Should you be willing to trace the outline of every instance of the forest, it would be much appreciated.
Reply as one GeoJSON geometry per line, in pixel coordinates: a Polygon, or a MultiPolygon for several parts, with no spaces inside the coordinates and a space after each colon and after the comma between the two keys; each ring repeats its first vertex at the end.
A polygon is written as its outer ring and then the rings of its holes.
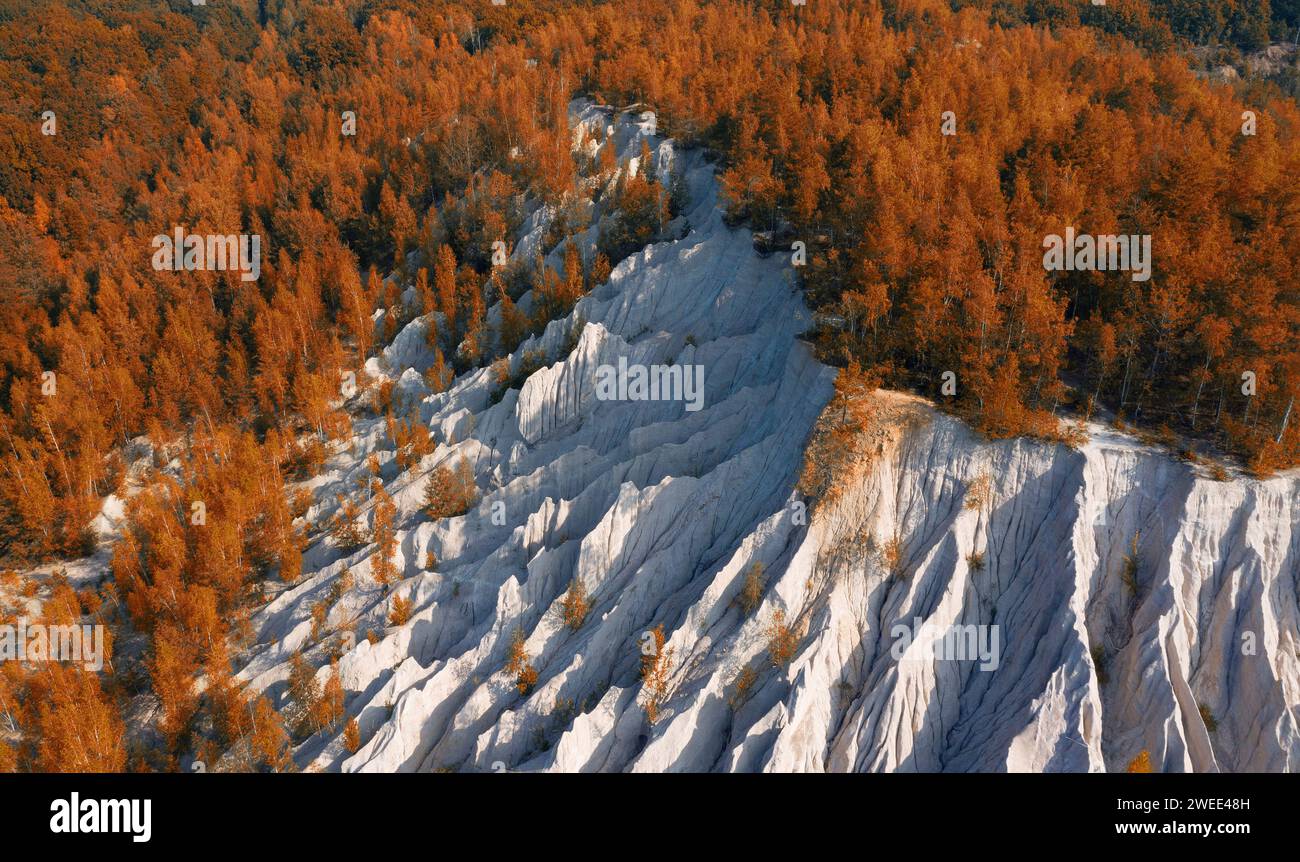
{"type": "MultiPolygon", "coordinates": [[[[143,0],[2,1],[0,7],[0,553],[9,569],[90,554],[96,545],[90,524],[106,496],[136,486],[105,586],[79,592],[59,582],[46,614],[111,621],[140,656],[95,674],[61,666],[30,673],[8,661],[0,674],[0,712],[18,732],[15,744],[0,743],[0,769],[100,770],[176,768],[181,750],[244,745],[250,768],[283,768],[289,735],[265,700],[250,703],[230,681],[230,656],[268,576],[292,582],[300,571],[307,501],[289,497],[284,484],[318,471],[328,443],[349,433],[338,385],[412,318],[429,316],[434,388],[507,354],[648,242],[671,213],[673,192],[635,175],[619,185],[616,203],[625,216],[588,259],[494,271],[492,246],[514,236],[524,195],[558,208],[563,231],[584,228],[566,211],[577,176],[618,166],[574,159],[566,107],[575,96],[654,108],[661,132],[716,156],[729,218],[781,247],[805,243],[801,285],[821,324],[811,336],[823,361],[928,395],[993,438],[1026,434],[1067,440],[1061,421],[1103,416],[1193,457],[1229,458],[1258,476],[1300,464],[1300,356],[1300,151],[1297,103],[1269,80],[1212,81],[1192,67],[1186,50],[1207,43],[1252,52],[1300,27],[1297,0],[1112,0],[1101,7],[1074,0],[720,0],[431,4],[412,0],[147,2],[143,0]],[[151,238],[172,231],[261,236],[260,277],[153,269],[151,238]],[[1152,237],[1151,279],[1104,271],[1045,271],[1043,238],[1067,230],[1152,237]],[[158,745],[134,751],[121,742],[121,703],[143,690],[159,699],[158,745]],[[529,290],[539,298],[530,317],[513,305],[529,290]],[[192,530],[196,498],[213,527],[192,530]],[[415,304],[404,302],[397,285],[414,284],[415,304]]],[[[381,391],[372,409],[388,415],[393,445],[411,455],[428,441],[381,391]]],[[[332,721],[331,695],[313,694],[313,721],[332,721]]]]}

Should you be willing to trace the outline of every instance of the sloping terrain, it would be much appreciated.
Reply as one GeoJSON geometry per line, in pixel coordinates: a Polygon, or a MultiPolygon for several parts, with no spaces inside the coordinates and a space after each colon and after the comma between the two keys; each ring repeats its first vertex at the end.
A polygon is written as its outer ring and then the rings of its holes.
{"type": "MultiPolygon", "coordinates": [[[[660,176],[681,170],[690,199],[671,241],[656,243],[616,265],[610,278],[510,358],[517,373],[527,351],[541,351],[548,364],[502,394],[489,368],[464,375],[445,393],[430,394],[421,375],[430,362],[421,318],[409,323],[368,370],[397,381],[397,396],[417,404],[438,445],[416,468],[398,471],[383,419],[357,416],[350,447],[331,456],[308,517],[323,524],[337,496],[364,484],[372,455],[398,508],[398,583],[391,593],[371,579],[375,545],[342,556],[322,534],[306,552],[303,578],[260,611],[239,678],[285,705],[289,659],[300,651],[328,677],[328,643],[313,637],[312,607],[330,596],[326,630],[352,639],[336,666],[363,744],[351,754],[339,732],[310,736],[294,752],[302,768],[349,771],[518,770],[586,771],[1119,770],[1142,748],[1166,770],[1276,770],[1297,768],[1296,723],[1300,689],[1297,576],[1300,565],[1300,505],[1296,479],[1212,481],[1186,465],[1098,427],[1081,450],[1026,441],[988,443],[910,395],[878,394],[868,460],[837,503],[808,513],[794,487],[807,441],[836,377],[797,337],[810,325],[787,255],[758,256],[749,231],[723,225],[712,164],[651,134],[654,117],[644,114],[614,122],[621,156],[632,157],[648,139],[660,176]],[[598,368],[627,364],[703,366],[704,399],[698,412],[680,400],[601,400],[597,391],[598,368]],[[999,650],[993,663],[895,653],[895,626],[994,626],[999,650]],[[471,464],[482,500],[465,516],[432,521],[421,510],[428,473],[463,457],[471,464]],[[656,722],[647,720],[641,672],[647,633],[664,625],[665,695],[656,722]],[[526,695],[504,669],[517,631],[539,678],[526,695]],[[580,628],[565,626],[561,599],[575,579],[585,585],[591,608],[580,628]],[[797,644],[788,663],[774,667],[767,649],[778,610],[797,644]],[[763,564],[761,604],[745,613],[740,596],[753,563],[763,564]],[[386,625],[394,595],[415,603],[407,623],[386,625]]],[[[514,254],[537,252],[552,214],[540,207],[529,217],[514,254]]],[[[574,107],[575,128],[612,123],[610,113],[583,103],[574,107]]]]}
{"type": "Polygon", "coordinates": [[[1197,475],[1191,468],[1094,425],[1092,441],[1078,451],[1026,441],[981,444],[966,427],[905,395],[880,395],[885,425],[875,462],[832,511],[814,520],[804,571],[832,584],[803,603],[814,633],[790,671],[794,682],[773,723],[783,727],[763,765],[776,769],[1090,771],[1121,769],[1143,748],[1157,768],[1169,771],[1275,771],[1296,769],[1297,639],[1296,575],[1300,550],[1300,507],[1295,479],[1217,482],[1197,475]],[[997,626],[1000,651],[995,669],[982,670],[979,662],[891,656],[893,627],[919,618],[931,626],[997,626]],[[873,537],[901,537],[900,574],[892,577],[872,551],[873,537]]]}

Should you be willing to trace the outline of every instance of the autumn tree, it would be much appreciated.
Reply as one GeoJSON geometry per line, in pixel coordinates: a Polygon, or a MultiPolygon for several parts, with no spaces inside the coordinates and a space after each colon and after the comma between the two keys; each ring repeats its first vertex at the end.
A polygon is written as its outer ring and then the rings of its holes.
{"type": "Polygon", "coordinates": [[[457,263],[455,255],[450,246],[442,245],[437,249],[434,270],[434,295],[445,326],[448,332],[453,334],[452,341],[456,340],[454,334],[458,331],[457,304],[457,263]]]}
{"type": "Polygon", "coordinates": [[[277,771],[286,771],[292,767],[288,736],[280,716],[265,696],[260,696],[255,701],[252,708],[253,715],[250,746],[255,763],[262,768],[277,771]]]}
{"type": "Polygon", "coordinates": [[[434,394],[446,391],[453,378],[453,371],[447,364],[441,349],[435,348],[433,361],[425,374],[425,381],[434,394]]]}
{"type": "Polygon", "coordinates": [[[665,650],[666,636],[661,622],[642,640],[641,671],[643,705],[647,718],[651,724],[657,722],[663,703],[667,696],[674,647],[665,650]]]}
{"type": "Polygon", "coordinates": [[[389,625],[394,626],[400,626],[405,625],[410,618],[412,607],[411,601],[407,598],[396,595],[393,599],[388,620],[389,625]]]}
{"type": "Polygon", "coordinates": [[[589,605],[586,587],[580,577],[575,577],[571,583],[562,600],[562,607],[564,622],[571,629],[575,631],[581,627],[589,611],[589,605]]]}
{"type": "Polygon", "coordinates": [[[331,661],[331,672],[313,706],[312,715],[312,723],[317,731],[336,728],[343,715],[344,707],[344,694],[337,659],[331,661]]]}
{"type": "Polygon", "coordinates": [[[748,615],[760,604],[764,587],[764,565],[760,562],[754,562],[746,570],[738,600],[743,614],[748,615]]]}
{"type": "Polygon", "coordinates": [[[150,669],[154,691],[158,694],[162,707],[161,729],[169,748],[175,749],[180,743],[198,707],[198,697],[195,691],[197,667],[197,655],[190,640],[172,625],[163,624],[156,630],[154,638],[154,654],[150,669]]]}
{"type": "Polygon", "coordinates": [[[80,668],[53,663],[41,673],[34,700],[37,727],[35,769],[44,772],[120,772],[126,768],[125,728],[115,706],[103,691],[96,675],[80,668]]]}
{"type": "Polygon", "coordinates": [[[635,251],[658,239],[667,217],[667,199],[661,187],[642,170],[634,172],[625,169],[620,174],[614,190],[611,205],[613,212],[599,239],[599,250],[611,261],[616,263],[635,251]]]}
{"type": "Polygon", "coordinates": [[[499,341],[503,350],[510,352],[514,350],[525,337],[528,327],[528,321],[527,316],[520,312],[500,281],[494,279],[497,288],[500,320],[499,329],[499,341]]]}
{"type": "Polygon", "coordinates": [[[797,648],[797,639],[786,621],[784,610],[778,608],[774,612],[767,629],[768,647],[768,652],[772,665],[779,668],[789,663],[797,648]]]}
{"type": "Polygon", "coordinates": [[[356,504],[340,494],[337,498],[338,506],[331,521],[330,531],[335,544],[344,551],[355,550],[365,544],[365,538],[358,524],[359,513],[356,504]]]}
{"type": "Polygon", "coordinates": [[[878,377],[865,372],[854,362],[850,362],[836,377],[833,396],[817,420],[812,438],[806,448],[798,489],[805,495],[828,502],[837,499],[854,465],[866,456],[860,439],[871,419],[871,394],[878,385],[878,377]]]}
{"type": "Polygon", "coordinates": [[[477,503],[478,493],[471,467],[466,459],[460,458],[454,468],[441,464],[431,471],[426,485],[424,511],[431,518],[436,520],[465,514],[477,503]]]}
{"type": "Polygon", "coordinates": [[[531,663],[525,645],[525,638],[522,629],[516,629],[511,641],[505,668],[507,674],[513,678],[515,686],[521,695],[527,695],[535,685],[538,678],[538,673],[531,663]]]}
{"type": "Polygon", "coordinates": [[[373,517],[371,541],[376,546],[371,571],[372,576],[379,585],[386,586],[398,579],[399,573],[393,559],[397,549],[396,526],[396,508],[390,496],[380,487],[374,494],[373,517]]]}
{"type": "Polygon", "coordinates": [[[1126,772],[1131,773],[1152,773],[1154,770],[1148,750],[1144,749],[1127,764],[1126,772]]]}
{"type": "Polygon", "coordinates": [[[316,680],[316,672],[299,651],[291,656],[288,683],[288,694],[295,708],[295,729],[298,736],[305,736],[314,731],[313,720],[318,711],[318,703],[321,697],[320,687],[316,680]]]}
{"type": "Polygon", "coordinates": [[[349,753],[355,753],[359,749],[361,744],[359,723],[355,717],[348,719],[345,727],[344,736],[344,744],[349,753]]]}

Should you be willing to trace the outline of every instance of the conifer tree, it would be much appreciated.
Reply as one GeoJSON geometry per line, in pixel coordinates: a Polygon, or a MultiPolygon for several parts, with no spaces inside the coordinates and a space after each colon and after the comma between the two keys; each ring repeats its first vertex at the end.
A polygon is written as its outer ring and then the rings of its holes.
{"type": "Polygon", "coordinates": [[[536,683],[538,677],[538,673],[531,663],[526,650],[524,634],[521,629],[516,629],[511,641],[505,671],[514,678],[515,686],[521,695],[527,695],[536,683]]]}
{"type": "Polygon", "coordinates": [[[398,579],[399,574],[393,560],[397,545],[395,525],[396,509],[391,497],[380,486],[374,494],[373,521],[371,540],[376,546],[372,567],[372,575],[377,583],[386,586],[398,579]]]}

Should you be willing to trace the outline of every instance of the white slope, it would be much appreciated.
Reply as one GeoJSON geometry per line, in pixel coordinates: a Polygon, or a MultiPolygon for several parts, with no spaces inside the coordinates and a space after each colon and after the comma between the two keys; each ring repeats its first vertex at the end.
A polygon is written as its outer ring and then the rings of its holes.
{"type": "MultiPolygon", "coordinates": [[[[1143,747],[1165,769],[1281,770],[1297,768],[1299,504],[1295,479],[1214,483],[1161,455],[1099,430],[1082,451],[1024,441],[988,444],[911,396],[880,393],[872,459],[838,503],[805,520],[794,487],[805,444],[835,378],[797,338],[810,322],[785,256],[757,257],[749,233],[722,225],[711,165],[652,135],[649,114],[616,126],[620,152],[630,157],[649,136],[660,174],[680,165],[691,191],[683,238],[651,246],[617,265],[611,277],[525,349],[542,349],[551,363],[493,404],[490,372],[466,374],[447,393],[429,395],[418,375],[428,365],[421,320],[410,322],[371,369],[397,379],[440,444],[419,466],[399,475],[382,420],[357,420],[350,450],[332,459],[310,516],[326,519],[336,492],[355,488],[372,452],[399,510],[399,594],[417,608],[406,625],[386,627],[391,597],[368,577],[374,546],[342,558],[323,540],[307,552],[304,577],[254,619],[258,639],[239,677],[283,703],[289,657],[299,649],[329,676],[325,643],[311,641],[311,610],[349,565],[356,581],[329,610],[328,628],[380,634],[374,645],[363,638],[338,661],[348,714],[360,723],[362,746],[350,754],[338,729],[310,737],[294,753],[304,768],[350,771],[1102,770],[1120,768],[1143,747]],[[693,413],[680,401],[601,401],[596,396],[596,368],[629,362],[704,366],[705,407],[693,413]],[[894,625],[919,618],[931,624],[997,625],[1001,649],[996,669],[980,670],[978,661],[892,656],[894,625]],[[433,522],[420,512],[426,474],[436,465],[464,456],[472,463],[483,501],[466,516],[433,522]],[[660,623],[668,637],[668,696],[657,723],[646,720],[640,676],[642,636],[660,623]],[[515,630],[522,630],[539,682],[525,697],[503,670],[515,630]],[[768,628],[775,610],[784,611],[799,642],[792,662],[777,669],[767,658],[768,628]],[[577,632],[565,627],[558,603],[576,577],[590,591],[591,613],[577,632]],[[746,615],[736,598],[754,561],[766,567],[762,604],[746,615]],[[886,573],[878,550],[895,535],[902,542],[904,578],[886,573]],[[966,509],[967,486],[982,473],[992,480],[985,508],[966,509]],[[1124,585],[1123,558],[1140,529],[1136,595],[1124,585]],[[1109,682],[1099,684],[1090,649],[1104,648],[1109,682]],[[740,697],[734,683],[744,667],[755,671],[753,685],[740,697]],[[1209,734],[1197,710],[1203,702],[1219,721],[1209,734]],[[983,549],[984,569],[971,572],[966,554],[983,549]],[[433,573],[422,568],[428,550],[440,561],[433,573]],[[1256,635],[1253,655],[1241,649],[1247,631],[1256,635]]],[[[515,253],[537,250],[550,213],[536,211],[515,253]]],[[[608,114],[585,103],[574,107],[575,128],[608,123],[608,114]]]]}
{"type": "Polygon", "coordinates": [[[1193,469],[1094,425],[1091,442],[1078,451],[1029,441],[982,443],[964,425],[909,396],[883,392],[876,398],[881,428],[875,460],[832,511],[820,512],[799,558],[823,561],[803,568],[828,585],[807,602],[812,641],[791,667],[795,681],[771,723],[782,728],[761,762],[764,768],[790,770],[1096,771],[1122,769],[1143,748],[1162,771],[1283,771],[1300,767],[1296,735],[1300,672],[1296,590],[1300,556],[1300,484],[1294,479],[1217,482],[1197,476],[1193,469]],[[998,625],[1000,649],[997,669],[980,671],[978,661],[896,660],[891,656],[894,626],[919,617],[930,625],[998,625]],[[904,578],[890,578],[879,561],[853,544],[901,537],[904,578]],[[982,474],[991,480],[985,506],[967,508],[968,491],[982,474]],[[1099,683],[1092,648],[1101,647],[1107,682],[1099,683]],[[1125,557],[1138,561],[1132,589],[1124,580],[1125,557]],[[1211,734],[1200,714],[1203,703],[1218,726],[1211,734]],[[982,570],[967,562],[972,551],[984,554],[982,570]]]}

